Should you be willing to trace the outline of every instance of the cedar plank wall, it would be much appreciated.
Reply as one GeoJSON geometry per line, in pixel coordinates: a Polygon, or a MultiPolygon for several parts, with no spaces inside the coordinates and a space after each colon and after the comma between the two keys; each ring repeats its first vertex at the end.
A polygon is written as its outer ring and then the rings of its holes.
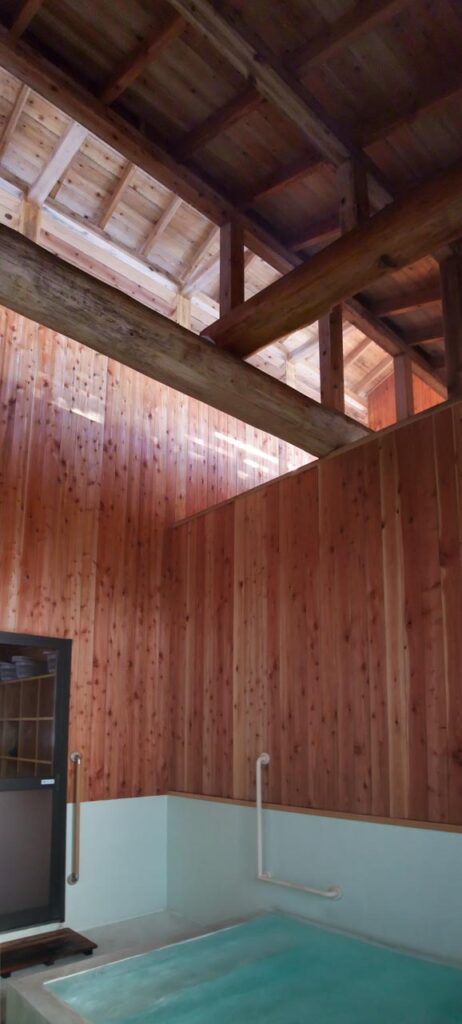
{"type": "MultiPolygon", "coordinates": [[[[368,396],[368,422],[371,429],[380,430],[396,422],[396,406],[393,374],[379,384],[368,396]]],[[[413,374],[413,386],[414,410],[416,414],[443,402],[443,398],[427,384],[413,374]]]]}
{"type": "Polygon", "coordinates": [[[164,575],[171,602],[171,635],[164,648],[170,676],[171,754],[170,783],[173,790],[254,800],[254,758],[265,749],[273,758],[265,776],[265,800],[289,805],[434,822],[462,824],[462,403],[426,414],[353,449],[267,485],[169,530],[164,575]]]}
{"type": "Polygon", "coordinates": [[[158,663],[159,586],[163,529],[172,521],[232,495],[305,460],[303,453],[171,390],[80,345],[0,308],[0,542],[1,546],[0,629],[73,637],[70,748],[83,751],[84,800],[156,793],[165,790],[167,780],[163,686],[158,663]],[[216,431],[265,453],[250,453],[214,436],[216,431]],[[254,467],[262,460],[267,475],[254,467]]]}

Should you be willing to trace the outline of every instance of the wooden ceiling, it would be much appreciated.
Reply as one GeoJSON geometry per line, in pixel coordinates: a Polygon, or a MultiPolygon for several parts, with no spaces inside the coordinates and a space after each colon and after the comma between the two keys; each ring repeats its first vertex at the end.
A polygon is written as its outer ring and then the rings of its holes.
{"type": "MultiPolygon", "coordinates": [[[[1,177],[29,190],[30,199],[46,201],[48,210],[91,225],[97,236],[109,236],[124,252],[153,267],[175,286],[212,300],[204,321],[216,319],[218,237],[214,228],[233,217],[242,224],[248,249],[246,281],[250,296],[333,241],[339,232],[337,168],[350,156],[364,160],[373,213],[462,158],[462,72],[459,57],[462,45],[462,5],[459,0],[307,0],[241,2],[117,0],[0,0],[0,64],[7,70],[2,79],[4,131],[0,145],[1,177]]],[[[441,364],[442,324],[438,266],[435,253],[374,283],[343,308],[354,329],[346,332],[344,350],[351,375],[355,360],[347,357],[357,349],[364,377],[347,376],[347,410],[361,418],[368,389],[390,371],[390,356],[409,346],[419,372],[438,379],[441,364]],[[365,334],[388,352],[364,344],[365,334]]],[[[317,339],[312,329],[266,350],[252,361],[270,368],[302,348],[295,361],[300,369],[311,350],[313,362],[305,377],[313,377],[317,339]]],[[[164,302],[171,312],[175,304],[175,291],[164,302]]],[[[208,326],[198,315],[196,329],[208,326]]]]}

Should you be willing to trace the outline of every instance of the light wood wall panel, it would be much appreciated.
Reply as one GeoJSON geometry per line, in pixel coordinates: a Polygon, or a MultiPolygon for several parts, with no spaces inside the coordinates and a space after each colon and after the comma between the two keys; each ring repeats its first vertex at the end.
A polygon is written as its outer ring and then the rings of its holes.
{"type": "MultiPolygon", "coordinates": [[[[394,377],[392,373],[368,394],[368,422],[371,429],[379,430],[396,423],[396,407],[394,377]]],[[[443,399],[436,391],[414,374],[412,378],[414,406],[414,413],[417,414],[442,403],[443,399]]]]}
{"type": "Polygon", "coordinates": [[[462,660],[462,407],[462,403],[432,411],[366,443],[280,479],[171,529],[164,568],[165,595],[170,599],[172,631],[164,653],[169,665],[171,730],[170,786],[177,790],[254,800],[254,767],[257,754],[267,749],[273,759],[265,775],[265,797],[272,802],[344,812],[462,825],[462,705],[460,675],[462,660]],[[210,708],[223,708],[224,731],[210,758],[210,708]],[[201,546],[206,551],[205,564],[195,556],[201,546]]]}
{"type": "MultiPolygon", "coordinates": [[[[162,600],[160,585],[164,529],[175,520],[229,497],[305,461],[305,454],[192,400],[6,310],[0,308],[0,628],[73,638],[70,745],[83,753],[84,797],[97,799],[163,792],[167,785],[167,743],[169,703],[160,651],[162,600]]],[[[191,723],[184,738],[188,751],[205,717],[208,724],[201,747],[208,764],[210,789],[219,772],[220,784],[228,790],[231,755],[223,762],[225,737],[231,738],[230,709],[223,694],[215,698],[214,679],[222,678],[231,695],[231,640],[225,627],[215,636],[212,649],[203,645],[190,627],[187,631],[187,663],[202,664],[206,649],[209,689],[192,704],[187,690],[191,723]]],[[[221,530],[227,545],[226,515],[220,511],[216,534],[191,537],[190,569],[202,574],[201,607],[211,634],[214,629],[216,606],[227,602],[233,567],[218,576],[221,530]]],[[[186,602],[193,617],[197,598],[192,589],[186,602]]],[[[189,752],[187,773],[194,771],[189,752]]]]}

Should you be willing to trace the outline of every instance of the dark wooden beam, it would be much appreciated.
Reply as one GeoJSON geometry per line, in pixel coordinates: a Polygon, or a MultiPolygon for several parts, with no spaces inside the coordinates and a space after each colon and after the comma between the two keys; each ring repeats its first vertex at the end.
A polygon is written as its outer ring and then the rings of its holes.
{"type": "Polygon", "coordinates": [[[142,305],[126,295],[68,264],[5,226],[0,226],[0,303],[25,316],[163,383],[317,455],[324,455],[338,447],[367,436],[369,432],[363,425],[322,406],[228,353],[220,351],[173,321],[142,305]]]}
{"type": "Polygon", "coordinates": [[[221,227],[220,234],[220,315],[227,313],[244,301],[244,240],[242,228],[239,224],[233,221],[221,227]]]}
{"type": "Polygon", "coordinates": [[[24,33],[44,2],[44,0],[22,0],[11,25],[10,32],[12,38],[16,40],[24,33]]]}
{"type": "Polygon", "coordinates": [[[404,352],[394,357],[394,379],[396,410],[396,417],[398,421],[406,419],[413,415],[414,411],[413,386],[412,371],[412,362],[410,356],[404,352]]]}
{"type": "Polygon", "coordinates": [[[434,322],[436,323],[415,328],[408,329],[405,334],[406,340],[410,346],[419,346],[438,342],[443,340],[444,330],[442,322],[434,322]]]}
{"type": "Polygon", "coordinates": [[[370,215],[370,208],[366,167],[364,160],[357,157],[348,160],[337,169],[337,184],[339,195],[339,221],[340,233],[343,234],[354,229],[368,219],[370,215]]]}
{"type": "Polygon", "coordinates": [[[462,256],[458,251],[441,262],[441,285],[443,312],[446,366],[448,393],[449,398],[462,397],[462,256]]]}
{"type": "Polygon", "coordinates": [[[399,12],[408,0],[357,0],[354,6],[332,24],[328,25],[311,40],[290,54],[288,58],[288,65],[300,69],[326,62],[339,51],[351,45],[368,32],[375,30],[399,12]]]}
{"type": "Polygon", "coordinates": [[[338,214],[333,214],[317,222],[313,222],[290,240],[289,245],[294,252],[298,252],[302,250],[316,245],[320,243],[325,243],[338,235],[340,228],[338,214]]]}
{"type": "Polygon", "coordinates": [[[368,306],[376,316],[389,316],[405,312],[436,303],[441,301],[441,293],[439,281],[431,284],[422,286],[417,286],[405,292],[398,293],[386,298],[371,301],[368,306]]]}
{"type": "Polygon", "coordinates": [[[101,91],[100,98],[105,104],[110,104],[132,84],[145,68],[159,58],[162,53],[179,35],[183,31],[185,24],[184,20],[177,14],[172,14],[166,21],[162,27],[157,26],[153,27],[146,37],[133,52],[128,55],[115,70],[101,91]]]}
{"type": "Polygon", "coordinates": [[[302,157],[262,180],[242,201],[242,206],[248,206],[263,199],[279,194],[286,189],[320,170],[325,166],[325,162],[312,154],[302,157]]]}
{"type": "Polygon", "coordinates": [[[436,112],[439,107],[456,98],[462,93],[462,82],[460,74],[455,76],[450,84],[441,84],[440,80],[430,80],[416,95],[413,103],[409,108],[402,110],[397,115],[396,108],[383,119],[374,118],[374,122],[363,127],[361,135],[363,146],[367,147],[382,140],[401,128],[410,128],[420,117],[436,112]]]}
{"type": "Polygon", "coordinates": [[[320,395],[322,404],[343,412],[345,407],[344,392],[343,341],[342,307],[338,305],[318,321],[320,368],[320,395]]]}
{"type": "Polygon", "coordinates": [[[456,238],[462,230],[462,161],[439,174],[403,199],[392,204],[312,257],[310,261],[286,275],[211,326],[206,332],[216,343],[245,356],[289,333],[313,322],[335,305],[367,287],[382,276],[414,262],[436,248],[456,238]]]}
{"type": "Polygon", "coordinates": [[[247,85],[244,89],[184,136],[175,147],[176,154],[182,159],[189,157],[198,149],[206,145],[229,128],[235,123],[262,106],[264,99],[253,85],[247,85]]]}

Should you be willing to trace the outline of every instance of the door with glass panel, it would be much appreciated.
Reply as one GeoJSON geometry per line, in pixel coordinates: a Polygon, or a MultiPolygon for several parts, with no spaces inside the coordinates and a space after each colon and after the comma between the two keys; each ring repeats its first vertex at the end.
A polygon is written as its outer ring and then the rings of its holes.
{"type": "Polygon", "coordinates": [[[66,807],[67,743],[71,640],[0,632],[0,932],[18,928],[64,920],[66,807]]]}

